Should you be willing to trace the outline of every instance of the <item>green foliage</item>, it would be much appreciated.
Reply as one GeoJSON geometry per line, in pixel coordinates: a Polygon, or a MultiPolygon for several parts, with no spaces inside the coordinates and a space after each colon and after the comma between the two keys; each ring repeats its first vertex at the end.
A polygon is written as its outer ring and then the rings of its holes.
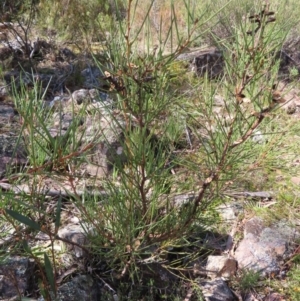
{"type": "Polygon", "coordinates": [[[35,230],[39,231],[41,230],[40,226],[36,222],[29,218],[19,213],[12,210],[6,209],[6,213],[8,214],[14,219],[26,225],[35,230]]]}
{"type": "Polygon", "coordinates": [[[2,18],[1,22],[9,22],[19,20],[20,17],[25,14],[26,15],[38,2],[38,0],[10,0],[12,1],[1,0],[0,3],[0,10],[2,18]]]}
{"type": "Polygon", "coordinates": [[[62,199],[60,196],[57,202],[56,214],[55,219],[55,234],[57,233],[60,226],[61,220],[61,211],[62,203],[62,199]]]}
{"type": "MultiPolygon", "coordinates": [[[[153,51],[150,43],[145,45],[146,53],[140,56],[137,42],[140,35],[148,36],[147,27],[144,32],[131,30],[136,7],[129,5],[127,22],[119,22],[119,34],[107,47],[107,65],[98,64],[107,74],[113,90],[117,97],[117,104],[124,121],[124,148],[127,159],[125,168],[117,167],[116,179],[108,179],[104,186],[109,198],[90,210],[80,207],[87,221],[92,221],[95,230],[92,237],[94,252],[103,257],[117,269],[121,278],[126,274],[135,275],[135,265],[146,256],[153,256],[149,251],[150,246],[160,244],[160,250],[166,253],[170,245],[181,245],[193,232],[194,227],[199,224],[205,229],[209,224],[215,199],[232,180],[234,184],[239,176],[238,169],[252,156],[249,151],[247,142],[265,118],[277,105],[272,98],[272,88],[276,78],[278,64],[275,63],[274,50],[281,46],[284,36],[277,37],[273,44],[270,32],[276,32],[275,28],[268,30],[269,24],[267,16],[262,15],[261,26],[255,31],[246,34],[252,23],[240,24],[234,36],[234,43],[222,44],[226,51],[225,73],[221,84],[216,89],[208,79],[202,83],[200,88],[201,101],[196,105],[185,103],[181,97],[175,98],[176,92],[170,87],[175,58],[189,44],[193,31],[184,39],[176,30],[176,24],[170,24],[169,34],[165,41],[175,34],[177,41],[185,41],[167,56],[163,55],[166,42],[153,51]],[[179,113],[177,118],[184,124],[189,116],[194,125],[193,130],[202,146],[193,157],[183,157],[176,163],[188,168],[187,174],[195,180],[189,184],[190,189],[194,191],[195,198],[184,206],[173,206],[169,191],[180,192],[184,186],[181,179],[172,176],[167,166],[172,156],[172,149],[165,146],[157,135],[155,129],[160,129],[159,135],[165,137],[166,124],[171,120],[164,116],[172,116],[175,112],[179,113]],[[225,118],[212,112],[214,95],[220,92],[226,99],[224,110],[225,118]],[[243,104],[244,93],[251,99],[251,108],[243,104]],[[197,156],[204,158],[198,161],[197,156]],[[108,250],[102,246],[110,246],[108,250]],[[203,130],[206,135],[202,136],[203,130]]],[[[197,27],[200,21],[191,18],[189,23],[197,27]]],[[[147,44],[147,38],[142,38],[147,44]]]]}
{"type": "MultiPolygon", "coordinates": [[[[160,248],[165,252],[168,246],[179,244],[183,237],[189,232],[194,220],[200,223],[208,218],[197,214],[209,205],[204,201],[194,213],[192,205],[180,208],[175,206],[168,195],[174,185],[169,167],[172,151],[165,141],[161,140],[154,130],[162,127],[163,131],[158,134],[164,138],[165,133],[162,126],[164,122],[164,115],[174,104],[170,90],[171,64],[189,42],[185,42],[169,56],[163,56],[163,46],[154,51],[150,44],[146,44],[146,53],[141,56],[138,49],[138,37],[142,32],[131,32],[131,26],[136,7],[130,5],[128,9],[127,23],[119,22],[119,35],[107,45],[106,57],[107,65],[98,65],[109,74],[109,80],[113,85],[113,91],[117,97],[117,106],[124,121],[123,129],[124,139],[123,146],[127,160],[124,169],[116,163],[116,179],[109,179],[103,185],[108,195],[107,200],[103,201],[101,207],[96,202],[94,208],[87,212],[85,208],[79,206],[87,221],[92,221],[95,231],[91,239],[94,252],[105,258],[107,262],[113,265],[121,275],[125,268],[124,276],[128,273],[135,277],[135,266],[140,259],[145,256],[152,256],[149,247],[159,243],[162,244],[160,248]],[[109,250],[102,248],[109,245],[109,250]]],[[[171,24],[169,35],[178,34],[178,41],[182,39],[171,24]]],[[[196,27],[198,21],[190,20],[196,27]]],[[[119,127],[121,122],[115,120],[119,127]]],[[[147,29],[143,34],[147,37],[147,29]]]]}
{"type": "Polygon", "coordinates": [[[290,296],[291,300],[299,301],[300,299],[300,277],[299,264],[296,264],[288,274],[288,292],[290,296]]]}
{"type": "Polygon", "coordinates": [[[124,1],[102,0],[76,0],[71,2],[66,0],[62,1],[58,0],[40,0],[38,12],[41,25],[44,29],[50,30],[52,29],[56,31],[58,35],[64,38],[80,44],[79,39],[87,39],[87,41],[102,39],[105,37],[105,31],[109,30],[117,18],[122,18],[122,12],[124,9],[124,1]]]}
{"type": "Polygon", "coordinates": [[[28,149],[32,163],[35,166],[42,164],[50,153],[46,151],[48,144],[55,144],[50,134],[42,131],[47,127],[45,121],[47,121],[49,112],[45,111],[43,105],[43,99],[46,92],[42,91],[42,87],[38,83],[33,80],[34,89],[28,89],[22,81],[18,84],[18,83],[13,82],[13,86],[14,100],[16,108],[22,117],[23,119],[23,133],[25,137],[25,144],[28,149]],[[17,85],[20,85],[19,89],[17,85]]]}
{"type": "Polygon", "coordinates": [[[296,68],[294,67],[290,69],[290,75],[291,79],[295,79],[298,78],[299,74],[299,70],[296,68]]]}
{"type": "MultiPolygon", "coordinates": [[[[230,39],[235,36],[236,24],[240,25],[244,23],[248,16],[256,13],[261,9],[263,2],[259,0],[242,0],[244,1],[235,0],[227,1],[226,6],[224,6],[224,1],[219,0],[213,2],[207,1],[203,1],[195,3],[195,13],[199,14],[204,11],[208,14],[216,13],[215,17],[210,22],[205,25],[212,29],[208,34],[204,36],[201,42],[207,42],[210,44],[215,42],[215,36],[219,37],[219,39],[230,39]],[[221,11],[217,12],[220,8],[224,8],[221,11]]],[[[295,2],[286,0],[284,1],[274,1],[271,8],[276,14],[276,22],[279,28],[281,28],[283,33],[288,33],[290,38],[297,35],[299,28],[299,21],[298,17],[299,12],[295,8],[295,2]]]]}
{"type": "Polygon", "coordinates": [[[240,288],[243,292],[246,292],[258,286],[259,281],[260,277],[260,273],[259,272],[255,272],[251,270],[244,270],[238,280],[240,288]]]}
{"type": "Polygon", "coordinates": [[[44,257],[45,269],[47,277],[48,280],[52,291],[56,293],[56,284],[55,279],[51,262],[49,258],[46,253],[44,253],[44,257]]]}

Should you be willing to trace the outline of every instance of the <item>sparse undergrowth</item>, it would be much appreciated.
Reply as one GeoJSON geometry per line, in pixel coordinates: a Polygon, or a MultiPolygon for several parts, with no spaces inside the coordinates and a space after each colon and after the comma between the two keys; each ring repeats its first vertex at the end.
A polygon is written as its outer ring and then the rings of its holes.
{"type": "MultiPolygon", "coordinates": [[[[65,240],[58,234],[63,222],[61,213],[69,205],[75,211],[88,238],[88,244],[81,246],[70,243],[84,250],[88,267],[79,273],[89,272],[114,288],[119,300],[172,300],[185,297],[191,292],[200,300],[200,293],[193,286],[194,277],[191,272],[193,262],[200,258],[204,260],[210,248],[203,242],[208,230],[213,231],[218,218],[214,207],[226,198],[231,190],[273,190],[277,197],[273,207],[249,206],[249,210],[272,220],[285,218],[293,222],[299,218],[299,198],[297,189],[286,185],[289,177],[298,171],[295,161],[299,142],[290,143],[290,137],[298,138],[299,126],[296,121],[286,120],[278,109],[284,100],[276,95],[279,63],[277,55],[289,33],[285,23],[276,22],[277,16],[268,5],[259,8],[258,13],[243,11],[243,18],[239,18],[228,40],[205,28],[219,14],[201,15],[202,19],[196,18],[193,1],[185,1],[185,32],[181,34],[177,11],[172,1],[169,12],[170,23],[163,22],[164,14],[160,13],[156,1],[152,1],[143,12],[140,28],[135,25],[135,15],[141,16],[139,1],[128,1],[125,18],[116,18],[114,25],[115,34],[113,39],[108,37],[101,49],[105,49],[102,62],[95,57],[95,64],[103,73],[103,79],[107,84],[105,92],[113,98],[112,104],[92,108],[85,104],[79,108],[72,102],[68,112],[60,108],[46,108],[42,101],[47,93],[35,79],[28,88],[23,82],[13,85],[13,96],[22,127],[19,140],[24,140],[28,155],[28,164],[21,170],[11,170],[4,180],[13,186],[26,183],[30,189],[25,193],[1,192],[2,223],[14,234],[14,243],[7,252],[1,251],[3,260],[9,255],[21,253],[33,259],[38,266],[39,292],[47,300],[56,300],[59,274],[64,265],[61,254],[56,250],[56,242],[65,240]],[[203,32],[209,32],[224,55],[224,72],[217,78],[193,78],[175,59],[189,47],[205,38],[203,32]],[[107,157],[109,173],[100,179],[91,177],[81,172],[82,164],[90,163],[96,145],[107,146],[110,152],[107,157]],[[72,123],[66,130],[61,122],[58,135],[53,136],[49,128],[55,114],[72,114],[72,123]],[[31,244],[41,232],[49,237],[49,248],[44,252],[44,246],[36,247],[31,244]],[[55,196],[47,194],[49,178],[63,191],[55,196]],[[98,123],[91,137],[83,125],[88,119],[98,123]],[[118,148],[116,152],[110,149],[112,135],[118,137],[118,148]],[[174,195],[192,195],[181,202],[174,202],[174,195]],[[216,112],[215,103],[217,98],[222,100],[222,108],[216,112]],[[153,47],[153,33],[160,39],[157,47],[153,47]],[[165,273],[166,283],[162,283],[161,273],[165,273]],[[106,121],[109,131],[101,127],[106,121]],[[166,285],[171,278],[174,286],[166,285]],[[180,289],[188,286],[188,293],[180,289]]],[[[257,285],[259,276],[255,273],[246,271],[235,279],[240,291],[245,292],[257,285]]],[[[290,270],[288,285],[291,298],[297,298],[297,281],[299,277],[296,268],[290,270]]],[[[106,26],[99,29],[105,33],[106,26]]]]}

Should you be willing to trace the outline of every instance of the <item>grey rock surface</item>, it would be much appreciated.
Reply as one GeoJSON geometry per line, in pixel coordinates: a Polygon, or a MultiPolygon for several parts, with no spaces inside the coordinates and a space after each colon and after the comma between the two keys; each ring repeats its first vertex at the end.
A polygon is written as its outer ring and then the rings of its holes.
{"type": "Polygon", "coordinates": [[[200,281],[199,285],[202,291],[203,296],[205,301],[237,301],[236,297],[229,288],[224,280],[220,278],[215,279],[207,281],[200,281]]]}
{"type": "Polygon", "coordinates": [[[222,204],[217,207],[217,210],[220,215],[225,222],[232,223],[243,210],[243,204],[240,202],[229,202],[231,203],[226,203],[222,204]]]}
{"type": "Polygon", "coordinates": [[[287,225],[277,223],[271,226],[266,226],[260,218],[255,217],[246,222],[244,230],[244,238],[239,244],[235,252],[234,257],[238,261],[239,267],[259,272],[264,276],[272,272],[278,272],[283,259],[287,256],[290,250],[289,247],[289,243],[294,239],[297,234],[295,229],[293,229],[287,225]]]}
{"type": "Polygon", "coordinates": [[[23,295],[27,292],[26,291],[31,289],[32,280],[35,263],[31,260],[27,258],[23,257],[16,256],[14,257],[9,257],[4,264],[0,264],[0,299],[11,298],[16,296],[23,295]]]}
{"type": "Polygon", "coordinates": [[[75,277],[70,281],[66,283],[59,287],[58,292],[58,297],[60,301],[80,300],[91,301],[100,301],[100,290],[98,285],[94,279],[90,276],[86,275],[80,275],[75,277]]]}
{"type": "MultiPolygon", "coordinates": [[[[224,57],[224,53],[227,51],[213,47],[205,48],[202,47],[198,48],[192,48],[181,54],[176,58],[179,60],[185,60],[190,62],[191,68],[198,76],[204,76],[207,72],[207,75],[211,78],[221,75],[225,66],[224,57]]],[[[278,51],[276,56],[280,61],[279,75],[283,78],[290,75],[290,68],[295,68],[299,73],[299,59],[296,60],[289,55],[289,49],[283,50],[278,51]]],[[[295,51],[291,51],[295,54],[295,51]]]]}
{"type": "Polygon", "coordinates": [[[73,92],[68,102],[72,102],[72,101],[79,105],[83,104],[87,104],[92,102],[92,100],[91,96],[89,92],[89,90],[85,89],[81,89],[73,92]]]}
{"type": "Polygon", "coordinates": [[[85,254],[84,250],[79,246],[81,246],[85,247],[87,243],[87,240],[85,232],[82,226],[80,225],[69,224],[70,225],[60,228],[58,232],[58,236],[68,241],[70,241],[70,243],[61,242],[65,245],[67,249],[73,253],[77,258],[82,258],[85,254]],[[72,242],[76,244],[72,245],[72,242]]]}
{"type": "Polygon", "coordinates": [[[83,86],[86,88],[90,89],[103,86],[104,83],[102,79],[104,75],[103,74],[99,68],[95,66],[88,66],[88,67],[81,71],[81,76],[83,77],[84,81],[83,86]]]}
{"type": "MultiPolygon", "coordinates": [[[[101,301],[101,295],[100,286],[91,276],[87,275],[78,275],[70,280],[70,281],[63,284],[59,287],[57,293],[57,297],[55,300],[60,301],[76,301],[74,300],[83,301],[101,301]]],[[[37,300],[40,301],[44,301],[46,300],[42,297],[37,300]]],[[[54,300],[54,295],[52,299],[54,300]]]]}
{"type": "Polygon", "coordinates": [[[238,265],[237,261],[233,258],[229,258],[227,255],[221,256],[209,255],[207,261],[206,267],[208,278],[209,276],[212,280],[213,279],[218,277],[229,278],[235,275],[237,271],[238,265]]]}

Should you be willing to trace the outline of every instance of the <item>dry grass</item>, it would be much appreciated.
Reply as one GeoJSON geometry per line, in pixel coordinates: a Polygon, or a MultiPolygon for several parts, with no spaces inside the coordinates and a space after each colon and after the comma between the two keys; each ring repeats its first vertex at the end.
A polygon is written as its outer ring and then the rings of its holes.
{"type": "Polygon", "coordinates": [[[132,38],[137,35],[137,45],[139,49],[143,49],[152,48],[158,46],[162,46],[166,49],[170,49],[175,47],[180,43],[178,35],[171,35],[170,32],[176,32],[176,25],[181,35],[187,33],[187,19],[184,15],[184,0],[179,0],[172,4],[168,0],[158,1],[147,0],[143,2],[136,0],[132,4],[131,19],[132,38]],[[143,27],[143,30],[139,30],[143,27]]]}
{"type": "MultiPolygon", "coordinates": [[[[174,1],[166,0],[132,0],[130,13],[131,17],[131,36],[139,42],[134,44],[141,50],[152,48],[156,45],[160,46],[164,45],[164,49],[174,48],[179,44],[177,32],[184,40],[193,26],[194,20],[199,19],[193,38],[192,46],[201,46],[214,43],[214,36],[221,38],[233,36],[236,25],[246,19],[251,14],[258,11],[261,6],[261,0],[245,0],[241,1],[235,0],[198,1],[194,0],[178,0],[174,1]],[[170,27],[174,30],[171,36],[170,27]]],[[[57,30],[58,36],[68,38],[67,40],[85,43],[104,39],[103,33],[110,31],[113,21],[109,14],[103,13],[103,1],[66,1],[60,2],[56,0],[48,1],[41,0],[39,7],[40,25],[44,28],[57,30]]],[[[275,11],[278,25],[284,28],[290,24],[294,24],[290,37],[297,37],[300,32],[298,17],[300,13],[300,9],[295,0],[291,1],[286,0],[282,1],[277,0],[271,3],[271,9],[275,11]]],[[[124,17],[127,13],[125,8],[129,1],[120,3],[116,11],[124,17]]]]}
{"type": "MultiPolygon", "coordinates": [[[[258,11],[262,2],[259,0],[244,0],[242,3],[238,0],[233,0],[229,1],[219,0],[212,2],[209,0],[202,1],[188,0],[179,0],[175,1],[171,4],[169,0],[150,0],[142,1],[134,0],[135,13],[132,16],[132,31],[137,32],[141,27],[151,5],[152,5],[148,18],[146,31],[142,31],[139,36],[140,42],[150,39],[152,45],[158,45],[161,41],[165,41],[170,26],[174,26],[173,22],[176,17],[178,31],[182,34],[188,33],[188,23],[187,6],[193,15],[188,16],[193,19],[200,18],[199,26],[195,33],[195,40],[191,46],[197,46],[214,43],[214,39],[211,34],[219,38],[232,37],[235,26],[246,19],[249,15],[258,11]],[[201,27],[201,20],[205,24],[201,27]]],[[[298,17],[300,13],[300,8],[296,1],[272,1],[271,8],[276,14],[276,21],[280,27],[285,28],[293,23],[293,29],[289,36],[289,40],[300,34],[300,29],[298,17]]],[[[174,36],[168,39],[169,46],[178,42],[174,36]]]]}

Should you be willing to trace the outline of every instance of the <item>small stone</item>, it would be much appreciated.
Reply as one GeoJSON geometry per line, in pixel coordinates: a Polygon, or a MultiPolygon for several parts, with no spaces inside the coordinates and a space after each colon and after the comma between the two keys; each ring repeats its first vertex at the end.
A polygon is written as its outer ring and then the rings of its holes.
{"type": "Polygon", "coordinates": [[[296,105],[294,101],[290,103],[289,103],[286,108],[286,113],[290,115],[294,114],[296,111],[296,105]]]}
{"type": "Polygon", "coordinates": [[[219,106],[224,107],[225,105],[225,101],[223,97],[219,95],[215,95],[214,98],[214,104],[215,106],[219,106]]]}
{"type": "Polygon", "coordinates": [[[244,300],[247,301],[259,301],[254,295],[252,292],[248,292],[245,297],[244,300]]]}
{"type": "Polygon", "coordinates": [[[71,97],[68,102],[74,102],[79,105],[84,104],[90,103],[92,102],[91,97],[89,93],[89,90],[84,89],[80,89],[73,92],[71,97]]]}
{"type": "Polygon", "coordinates": [[[0,293],[1,299],[11,298],[25,294],[29,287],[31,283],[35,264],[32,260],[24,257],[14,256],[16,257],[9,257],[5,262],[5,263],[0,265],[0,293]]]}
{"type": "Polygon", "coordinates": [[[265,142],[265,138],[262,132],[258,130],[254,132],[252,136],[252,140],[257,143],[261,144],[261,143],[265,142]]]}
{"type": "Polygon", "coordinates": [[[70,281],[65,283],[58,288],[58,292],[57,296],[59,301],[84,300],[100,300],[100,290],[99,286],[95,280],[91,276],[87,275],[78,275],[70,280],[70,281]]]}
{"type": "Polygon", "coordinates": [[[221,204],[221,205],[217,207],[217,210],[224,221],[227,222],[232,223],[243,210],[243,207],[241,203],[239,202],[230,202],[232,203],[221,204]]]}
{"type": "Polygon", "coordinates": [[[282,295],[278,293],[269,293],[271,294],[267,296],[264,300],[265,301],[282,301],[287,300],[285,299],[287,298],[282,295]]]}
{"type": "Polygon", "coordinates": [[[235,275],[237,270],[238,265],[236,260],[232,258],[228,258],[228,256],[219,256],[210,255],[208,258],[206,268],[208,276],[209,277],[213,279],[217,277],[220,277],[229,278],[235,275]]]}
{"type": "Polygon", "coordinates": [[[69,244],[64,242],[69,250],[73,252],[76,257],[79,258],[83,257],[85,254],[83,249],[78,246],[83,246],[83,247],[87,244],[87,240],[85,232],[81,225],[67,225],[66,227],[59,229],[58,233],[58,237],[59,236],[71,242],[69,244]],[[76,243],[76,245],[73,245],[72,242],[76,243]]]}
{"type": "Polygon", "coordinates": [[[280,269],[282,258],[284,258],[289,251],[289,241],[290,243],[292,232],[286,231],[282,224],[279,228],[276,224],[269,227],[265,225],[261,219],[254,217],[245,223],[244,232],[244,238],[239,244],[235,252],[234,257],[238,262],[239,268],[245,268],[256,272],[260,272],[263,277],[271,273],[277,273],[280,269]]]}
{"type": "Polygon", "coordinates": [[[300,185],[300,177],[292,177],[291,180],[291,182],[295,184],[296,185],[300,185]]]}
{"type": "Polygon", "coordinates": [[[209,281],[200,281],[199,285],[202,291],[203,296],[206,301],[236,301],[236,297],[235,296],[229,288],[224,280],[220,278],[217,278],[217,279],[209,281]]]}

